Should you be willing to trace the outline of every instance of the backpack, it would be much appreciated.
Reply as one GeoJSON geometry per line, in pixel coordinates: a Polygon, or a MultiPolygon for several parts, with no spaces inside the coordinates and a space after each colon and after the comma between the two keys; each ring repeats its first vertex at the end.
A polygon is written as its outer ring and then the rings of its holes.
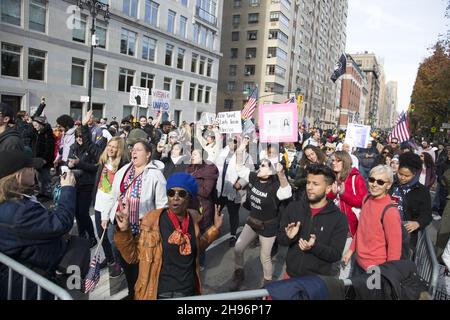
{"type": "MultiPolygon", "coordinates": [[[[410,260],[410,253],[409,248],[410,236],[403,224],[401,224],[402,236],[402,247],[400,260],[410,260]]],[[[393,204],[389,204],[383,209],[380,221],[384,232],[384,227],[383,222],[385,214],[389,208],[397,208],[396,204],[391,203],[393,204]]],[[[365,204],[369,198],[370,197],[366,197],[363,202],[365,204]]]]}

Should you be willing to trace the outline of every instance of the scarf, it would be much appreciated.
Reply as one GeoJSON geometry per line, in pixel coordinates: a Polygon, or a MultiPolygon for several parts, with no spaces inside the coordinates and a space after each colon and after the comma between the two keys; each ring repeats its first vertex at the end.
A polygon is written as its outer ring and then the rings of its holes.
{"type": "Polygon", "coordinates": [[[168,215],[175,229],[168,239],[168,243],[178,245],[180,254],[184,256],[190,255],[192,253],[191,242],[191,236],[188,231],[189,221],[189,214],[186,214],[182,221],[181,226],[176,215],[168,208],[168,215]]]}
{"type": "Polygon", "coordinates": [[[399,199],[398,206],[402,221],[406,221],[406,217],[404,209],[404,201],[407,194],[411,191],[413,186],[417,183],[418,183],[420,176],[420,171],[410,182],[404,185],[399,184],[395,187],[393,192],[393,196],[395,196],[399,199]]]}
{"type": "Polygon", "coordinates": [[[134,165],[131,165],[124,177],[121,188],[121,193],[120,200],[124,206],[127,198],[129,201],[129,221],[133,236],[139,234],[139,209],[140,197],[142,185],[142,173],[135,177],[135,169],[134,165]]]}

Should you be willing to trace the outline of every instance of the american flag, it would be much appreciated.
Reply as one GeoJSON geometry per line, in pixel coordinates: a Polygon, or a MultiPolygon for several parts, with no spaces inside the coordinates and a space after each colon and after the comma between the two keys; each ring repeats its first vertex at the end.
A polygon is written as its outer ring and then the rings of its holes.
{"type": "Polygon", "coordinates": [[[256,110],[257,103],[258,97],[258,87],[256,87],[251,94],[241,113],[242,115],[242,119],[244,120],[252,118],[253,115],[256,110]]]}
{"type": "Polygon", "coordinates": [[[391,133],[389,137],[389,141],[394,138],[398,139],[399,143],[410,140],[410,135],[409,131],[408,118],[407,114],[403,110],[402,112],[398,118],[394,128],[391,133]]]}
{"type": "Polygon", "coordinates": [[[89,270],[86,276],[84,289],[85,293],[88,293],[94,289],[98,283],[100,279],[100,252],[96,253],[92,259],[90,265],[89,270]]]}
{"type": "Polygon", "coordinates": [[[290,103],[296,103],[295,98],[295,96],[292,97],[283,102],[283,104],[290,103]]]}

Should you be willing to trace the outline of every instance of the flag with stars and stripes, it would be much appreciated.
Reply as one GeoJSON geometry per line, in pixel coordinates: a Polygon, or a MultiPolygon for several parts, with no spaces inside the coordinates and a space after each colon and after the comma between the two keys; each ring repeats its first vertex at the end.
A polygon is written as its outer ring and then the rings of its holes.
{"type": "Polygon", "coordinates": [[[295,96],[292,97],[283,102],[283,104],[292,103],[296,103],[296,99],[295,96]]]}
{"type": "Polygon", "coordinates": [[[91,261],[88,273],[85,279],[85,283],[84,289],[85,293],[88,293],[94,289],[98,283],[100,279],[100,252],[97,254],[95,254],[91,261]]]}
{"type": "Polygon", "coordinates": [[[394,128],[391,133],[389,137],[389,141],[391,141],[391,139],[396,138],[400,143],[406,141],[410,140],[409,126],[408,123],[408,117],[406,112],[402,111],[398,118],[394,128]]]}
{"type": "Polygon", "coordinates": [[[242,115],[242,119],[244,120],[252,118],[256,110],[258,97],[258,87],[256,87],[251,94],[241,113],[242,115]]]}

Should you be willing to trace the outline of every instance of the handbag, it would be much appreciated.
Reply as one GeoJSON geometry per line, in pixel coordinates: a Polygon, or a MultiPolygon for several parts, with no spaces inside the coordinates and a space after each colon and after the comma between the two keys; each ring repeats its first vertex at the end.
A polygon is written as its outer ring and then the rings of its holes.
{"type": "Polygon", "coordinates": [[[264,222],[258,219],[254,218],[248,215],[246,223],[255,231],[263,231],[264,229],[264,222]]]}
{"type": "Polygon", "coordinates": [[[80,270],[80,275],[82,279],[84,279],[89,269],[89,265],[91,256],[90,251],[90,242],[88,239],[82,238],[78,236],[71,236],[71,238],[69,239],[66,251],[63,257],[58,265],[58,270],[66,275],[67,269],[71,266],[78,266],[80,270]]]}

